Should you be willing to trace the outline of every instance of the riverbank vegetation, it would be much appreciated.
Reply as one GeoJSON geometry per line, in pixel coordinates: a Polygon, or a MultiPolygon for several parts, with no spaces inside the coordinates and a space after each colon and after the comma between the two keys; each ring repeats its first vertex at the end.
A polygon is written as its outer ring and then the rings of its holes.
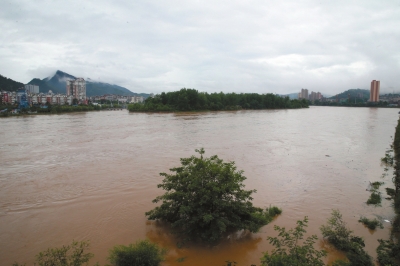
{"type": "Polygon", "coordinates": [[[26,115],[49,114],[55,114],[77,112],[82,112],[95,111],[106,110],[111,108],[116,109],[122,108],[122,105],[112,105],[107,104],[99,105],[88,104],[88,105],[84,104],[76,105],[53,105],[49,103],[45,105],[35,105],[28,108],[19,109],[18,113],[14,113],[13,110],[17,109],[19,105],[0,105],[0,117],[4,117],[26,115]]]}
{"type": "Polygon", "coordinates": [[[321,101],[317,100],[313,102],[310,102],[310,105],[317,106],[331,106],[336,107],[334,106],[341,107],[377,107],[394,108],[398,108],[398,106],[389,106],[389,103],[384,101],[376,102],[361,101],[356,99],[352,99],[348,100],[339,102],[335,102],[321,101]]]}
{"type": "Polygon", "coordinates": [[[395,218],[392,222],[392,226],[391,235],[389,240],[379,240],[380,244],[377,250],[378,258],[377,258],[380,265],[400,265],[400,119],[396,127],[394,140],[392,146],[394,155],[392,157],[392,150],[386,151],[385,156],[382,161],[385,165],[385,172],[387,172],[389,167],[394,167],[394,175],[392,179],[395,188],[386,188],[388,199],[393,201],[393,207],[396,214],[395,218]]]}
{"type": "Polygon", "coordinates": [[[165,178],[158,186],[167,192],[153,200],[154,204],[161,201],[161,205],[145,213],[149,220],[159,220],[170,224],[172,231],[181,237],[183,241],[198,241],[210,244],[216,244],[224,236],[237,230],[248,230],[255,233],[263,226],[270,222],[274,217],[283,211],[274,206],[267,209],[253,207],[251,195],[257,190],[244,190],[243,182],[246,178],[241,171],[237,170],[234,162],[225,162],[216,155],[207,158],[203,157],[204,149],[196,150],[200,157],[192,156],[188,158],[180,158],[181,166],[170,169],[173,174],[159,173],[165,178]]]}
{"type": "Polygon", "coordinates": [[[252,109],[278,109],[301,108],[308,108],[308,100],[291,100],[287,97],[283,98],[279,96],[272,94],[240,93],[242,94],[230,93],[215,93],[199,92],[194,89],[188,89],[184,88],[178,91],[163,93],[156,95],[152,98],[150,97],[146,99],[144,103],[131,104],[128,108],[130,112],[161,112],[184,111],[208,111],[252,109]]]}

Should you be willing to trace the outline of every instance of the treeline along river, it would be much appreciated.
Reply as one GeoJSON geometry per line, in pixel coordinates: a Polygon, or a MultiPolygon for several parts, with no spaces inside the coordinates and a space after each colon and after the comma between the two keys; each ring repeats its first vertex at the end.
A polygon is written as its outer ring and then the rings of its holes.
{"type": "MultiPolygon", "coordinates": [[[[391,143],[398,117],[396,109],[312,107],[304,109],[188,113],[131,113],[127,111],[78,113],[46,116],[23,116],[0,119],[0,260],[2,265],[9,265],[15,261],[32,263],[35,255],[40,251],[70,243],[74,240],[91,240],[91,250],[95,255],[94,261],[105,263],[110,248],[118,244],[127,244],[146,238],[168,249],[167,265],[222,265],[227,260],[236,261],[240,265],[258,264],[263,252],[272,248],[266,239],[269,235],[275,235],[274,224],[291,228],[295,226],[295,222],[309,215],[308,235],[316,234],[321,238],[319,228],[330,216],[332,209],[339,209],[350,228],[365,238],[366,250],[375,258],[379,238],[388,239],[390,223],[384,223],[384,228],[371,232],[358,222],[361,215],[371,218],[378,216],[391,221],[394,214],[389,202],[384,200],[380,208],[365,205],[370,193],[366,190],[370,181],[382,181],[383,168],[379,161],[391,143]],[[164,228],[146,220],[144,213],[155,207],[151,200],[164,192],[157,188],[162,179],[158,174],[179,165],[179,158],[192,156],[196,148],[205,147],[206,156],[217,154],[221,159],[235,161],[238,169],[244,170],[246,189],[258,189],[253,198],[256,206],[267,207],[271,204],[281,207],[284,213],[256,234],[248,235],[243,232],[231,237],[212,249],[192,245],[177,249],[176,242],[164,228]],[[186,257],[185,262],[176,262],[181,257],[186,257]]],[[[331,252],[327,260],[343,256],[336,252],[331,252]]],[[[383,188],[392,184],[388,175],[383,188]]],[[[325,247],[326,243],[318,241],[319,247],[325,247]]]]}

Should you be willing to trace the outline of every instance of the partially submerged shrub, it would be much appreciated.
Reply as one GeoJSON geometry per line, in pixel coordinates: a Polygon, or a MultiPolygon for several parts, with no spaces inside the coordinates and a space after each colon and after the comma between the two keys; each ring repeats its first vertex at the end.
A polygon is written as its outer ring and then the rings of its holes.
{"type": "Polygon", "coordinates": [[[394,198],[396,194],[396,193],[395,189],[391,188],[385,188],[386,190],[387,195],[391,197],[392,198],[394,198]]]}
{"type": "Polygon", "coordinates": [[[273,207],[270,207],[266,209],[268,213],[271,217],[274,217],[281,214],[282,213],[282,209],[279,208],[275,206],[271,206],[273,207]]]}
{"type": "Polygon", "coordinates": [[[344,251],[350,263],[349,265],[356,265],[373,266],[372,258],[364,251],[365,244],[362,238],[352,235],[352,231],[347,228],[345,222],[343,221],[341,213],[337,210],[333,210],[331,218],[329,218],[327,224],[320,227],[323,237],[327,239],[329,243],[339,250],[344,251]]]}
{"type": "Polygon", "coordinates": [[[166,250],[160,248],[156,245],[146,240],[142,241],[139,241],[134,244],[131,244],[127,246],[121,245],[116,246],[110,250],[109,260],[112,266],[129,266],[133,265],[138,266],[158,266],[163,261],[166,250]]]}
{"type": "Polygon", "coordinates": [[[361,217],[358,221],[362,223],[370,229],[373,230],[375,230],[378,225],[381,229],[383,229],[383,227],[382,223],[378,220],[376,218],[372,220],[365,217],[361,217]]]}
{"type": "Polygon", "coordinates": [[[275,206],[269,207],[268,209],[267,207],[265,211],[263,211],[263,214],[266,219],[268,223],[272,221],[274,218],[282,213],[282,209],[279,208],[275,206]]]}
{"type": "Polygon", "coordinates": [[[284,227],[274,226],[274,230],[279,232],[279,237],[268,237],[269,242],[276,248],[269,254],[267,251],[261,259],[261,265],[270,266],[292,265],[303,266],[313,265],[318,266],[323,266],[324,264],[322,258],[326,256],[326,251],[322,250],[317,250],[313,247],[317,239],[317,235],[313,235],[304,240],[303,241],[303,236],[306,232],[305,227],[307,227],[308,222],[308,218],[306,217],[302,220],[297,221],[297,226],[293,229],[286,230],[284,227]]]}
{"type": "Polygon", "coordinates": [[[380,186],[384,184],[384,182],[381,182],[377,181],[372,183],[371,184],[372,188],[376,190],[379,189],[380,186]]]}
{"type": "Polygon", "coordinates": [[[379,192],[377,192],[373,191],[375,192],[371,193],[370,197],[367,201],[367,204],[370,205],[380,205],[381,203],[381,196],[379,192]]]}
{"type": "Polygon", "coordinates": [[[385,157],[381,158],[381,162],[388,166],[393,166],[394,162],[394,156],[392,155],[393,151],[394,150],[387,150],[385,153],[385,157]]]}

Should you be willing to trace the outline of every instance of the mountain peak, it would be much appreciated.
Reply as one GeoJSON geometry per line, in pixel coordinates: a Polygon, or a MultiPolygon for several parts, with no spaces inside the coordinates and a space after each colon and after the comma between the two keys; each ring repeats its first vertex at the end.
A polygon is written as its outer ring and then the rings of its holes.
{"type": "Polygon", "coordinates": [[[50,79],[56,78],[60,80],[61,78],[62,80],[69,79],[73,79],[77,78],[65,72],[58,70],[57,70],[53,77],[50,79]]]}

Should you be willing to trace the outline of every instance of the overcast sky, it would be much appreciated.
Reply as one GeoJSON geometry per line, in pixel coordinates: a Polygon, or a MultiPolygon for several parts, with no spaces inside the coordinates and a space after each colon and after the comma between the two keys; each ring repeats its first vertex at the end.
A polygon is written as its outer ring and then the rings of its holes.
{"type": "Polygon", "coordinates": [[[173,1],[169,0],[141,1],[113,0],[81,1],[1,0],[0,19],[0,74],[26,84],[33,78],[43,78],[53,75],[57,69],[73,75],[119,85],[135,92],[159,93],[163,91],[173,91],[185,87],[210,92],[220,92],[293,93],[305,88],[331,95],[352,88],[369,89],[371,79],[381,80],[381,92],[400,92],[400,1],[379,0],[341,1],[316,1],[312,0],[276,1],[173,1]]]}

